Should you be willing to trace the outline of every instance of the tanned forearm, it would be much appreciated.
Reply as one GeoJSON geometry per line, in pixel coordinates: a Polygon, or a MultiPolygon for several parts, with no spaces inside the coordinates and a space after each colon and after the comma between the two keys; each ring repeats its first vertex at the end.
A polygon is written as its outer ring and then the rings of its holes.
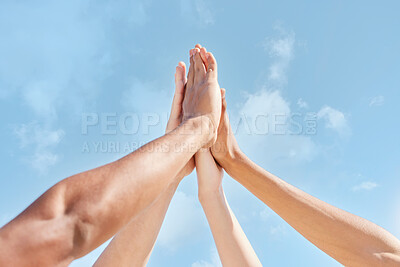
{"type": "Polygon", "coordinates": [[[140,149],[117,161],[87,172],[75,175],[64,180],[52,187],[15,219],[0,230],[0,266],[6,263],[10,266],[46,266],[67,265],[73,260],[86,254],[107,240],[132,219],[137,214],[152,203],[175,179],[178,173],[204,143],[209,142],[209,128],[211,124],[207,118],[198,117],[188,120],[174,131],[144,146],[140,149]]]}
{"type": "Polygon", "coordinates": [[[266,204],[295,229],[307,239],[326,253],[341,263],[347,266],[400,266],[400,241],[384,229],[369,221],[328,204],[304,192],[273,175],[251,161],[243,153],[239,152],[230,159],[221,163],[228,174],[239,182],[266,204]]]}

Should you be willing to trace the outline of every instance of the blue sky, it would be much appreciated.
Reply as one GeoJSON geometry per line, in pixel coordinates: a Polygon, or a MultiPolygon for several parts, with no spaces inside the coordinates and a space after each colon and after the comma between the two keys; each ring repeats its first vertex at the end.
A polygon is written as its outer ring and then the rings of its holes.
{"type": "MultiPolygon", "coordinates": [[[[258,1],[242,2],[199,0],[163,1],[66,1],[62,3],[44,0],[37,2],[3,0],[0,4],[0,105],[1,130],[0,225],[4,224],[16,215],[54,183],[73,174],[107,163],[126,154],[125,149],[115,152],[110,145],[136,145],[153,139],[163,133],[173,91],[173,76],[176,64],[181,60],[188,62],[188,50],[199,42],[214,53],[219,63],[219,80],[222,87],[226,88],[229,112],[241,147],[255,162],[289,182],[329,203],[373,221],[400,237],[400,149],[398,117],[400,110],[400,34],[399,2],[395,1],[368,3],[364,1],[326,1],[320,2],[258,1]],[[128,114],[136,114],[140,126],[138,132],[128,134],[121,129],[120,119],[128,114]],[[83,116],[99,116],[99,123],[84,130],[83,116]],[[105,116],[110,123],[111,133],[104,132],[105,116]],[[100,144],[103,150],[95,148],[100,144]]],[[[339,266],[336,262],[314,247],[258,200],[225,174],[224,186],[229,203],[263,264],[267,266],[339,266]]],[[[193,173],[182,182],[173,200],[148,266],[220,266],[208,226],[197,199],[196,179],[193,173]]],[[[102,247],[71,265],[90,266],[102,251],[102,247]]]]}

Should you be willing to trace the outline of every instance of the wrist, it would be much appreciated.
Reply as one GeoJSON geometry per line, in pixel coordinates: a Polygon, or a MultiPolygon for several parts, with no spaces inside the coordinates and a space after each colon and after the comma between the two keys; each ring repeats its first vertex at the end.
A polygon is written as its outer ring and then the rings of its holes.
{"type": "Polygon", "coordinates": [[[209,147],[215,141],[216,137],[217,128],[210,117],[206,115],[200,115],[202,116],[193,117],[186,119],[182,124],[185,133],[195,136],[197,141],[200,146],[198,149],[205,147],[209,147]]]}
{"type": "Polygon", "coordinates": [[[239,161],[243,161],[243,160],[245,156],[244,154],[236,144],[235,146],[228,149],[227,150],[224,154],[221,155],[217,154],[214,157],[217,161],[224,169],[228,167],[228,166],[232,166],[236,164],[239,161]]]}
{"type": "Polygon", "coordinates": [[[200,202],[202,206],[207,204],[208,203],[224,199],[224,192],[222,186],[219,186],[219,187],[213,190],[207,189],[208,190],[200,189],[199,188],[198,194],[199,202],[200,202]]]}

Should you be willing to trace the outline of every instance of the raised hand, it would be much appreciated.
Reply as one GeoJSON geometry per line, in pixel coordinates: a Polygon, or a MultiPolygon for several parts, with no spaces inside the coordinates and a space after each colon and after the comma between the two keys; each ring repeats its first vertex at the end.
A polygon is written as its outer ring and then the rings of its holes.
{"type": "Polygon", "coordinates": [[[214,56],[203,48],[200,49],[197,47],[190,51],[190,64],[184,99],[183,102],[183,121],[196,117],[200,117],[210,124],[205,130],[209,131],[209,139],[203,147],[209,147],[217,140],[217,131],[221,114],[221,101],[220,88],[217,79],[217,64],[214,56]],[[200,52],[204,55],[205,59],[204,64],[200,52]]]}
{"type": "MultiPolygon", "coordinates": [[[[171,108],[170,116],[166,128],[166,133],[169,133],[181,124],[183,116],[183,112],[182,105],[185,93],[185,87],[187,82],[186,73],[186,66],[184,62],[180,62],[176,68],[175,77],[175,91],[171,108]]],[[[182,178],[190,174],[193,170],[195,166],[194,162],[194,158],[192,158],[179,173],[178,176],[182,178]]]]}
{"type": "Polygon", "coordinates": [[[227,104],[225,96],[226,92],[225,89],[221,89],[221,99],[222,103],[221,114],[221,118],[220,123],[218,129],[217,139],[211,148],[212,154],[217,162],[223,167],[226,163],[226,162],[235,157],[240,151],[240,149],[238,145],[234,135],[230,124],[228,115],[227,110],[227,104]]]}

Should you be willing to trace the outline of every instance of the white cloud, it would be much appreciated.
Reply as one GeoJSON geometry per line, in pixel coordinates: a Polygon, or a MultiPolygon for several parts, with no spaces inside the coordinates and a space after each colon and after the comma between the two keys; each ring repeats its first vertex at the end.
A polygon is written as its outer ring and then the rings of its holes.
{"type": "Polygon", "coordinates": [[[369,105],[370,107],[377,106],[382,106],[384,103],[384,96],[380,95],[378,96],[374,96],[376,97],[371,98],[369,105]]]}
{"type": "Polygon", "coordinates": [[[273,63],[270,65],[269,69],[268,80],[269,86],[278,87],[287,84],[287,71],[290,63],[294,56],[295,33],[291,32],[289,33],[281,28],[277,27],[276,29],[279,33],[279,37],[275,38],[267,38],[264,43],[264,48],[268,53],[270,57],[274,59],[273,63]]]}
{"type": "Polygon", "coordinates": [[[20,142],[20,147],[24,149],[26,148],[30,148],[34,151],[26,160],[33,168],[37,170],[41,173],[45,173],[49,167],[57,163],[60,156],[52,152],[55,146],[60,143],[65,133],[62,129],[55,130],[51,130],[45,129],[36,122],[33,122],[28,124],[23,124],[15,128],[14,132],[20,142]]]}
{"type": "Polygon", "coordinates": [[[199,230],[203,226],[205,221],[202,210],[196,198],[181,191],[177,191],[174,196],[169,207],[165,221],[162,226],[157,242],[161,247],[171,250],[175,250],[184,244],[186,244],[191,241],[190,239],[194,239],[199,236],[199,230]]]}
{"type": "Polygon", "coordinates": [[[192,266],[193,267],[221,267],[222,265],[217,251],[214,247],[211,251],[211,262],[204,260],[198,261],[193,263],[192,266]]]}
{"type": "Polygon", "coordinates": [[[267,233],[270,235],[276,236],[283,235],[287,234],[287,223],[275,213],[268,207],[265,207],[259,214],[260,217],[263,222],[269,227],[267,233]]]}
{"type": "Polygon", "coordinates": [[[301,98],[299,98],[297,102],[297,106],[298,104],[299,108],[303,108],[307,109],[309,107],[307,102],[305,101],[301,98]]]}
{"type": "Polygon", "coordinates": [[[196,0],[195,2],[197,14],[198,14],[200,19],[203,23],[205,25],[210,25],[214,24],[214,19],[213,15],[211,11],[204,0],[196,0]]]}
{"type": "Polygon", "coordinates": [[[378,185],[377,183],[369,181],[365,181],[357,185],[352,188],[353,191],[360,191],[364,190],[366,191],[370,191],[376,188],[378,185]]]}
{"type": "Polygon", "coordinates": [[[317,116],[320,120],[321,119],[325,120],[325,124],[326,128],[329,128],[336,131],[337,132],[342,136],[348,135],[352,132],[351,131],[346,118],[344,114],[340,111],[333,108],[329,106],[324,106],[318,111],[317,116]]]}
{"type": "Polygon", "coordinates": [[[27,124],[23,124],[16,128],[15,131],[16,136],[20,139],[20,143],[21,147],[25,147],[29,145],[33,144],[41,148],[46,148],[58,144],[61,140],[64,135],[64,131],[60,129],[55,131],[51,131],[43,128],[36,122],[34,122],[27,124]]]}
{"type": "Polygon", "coordinates": [[[281,114],[290,115],[290,110],[289,103],[281,96],[281,92],[277,90],[270,91],[262,90],[253,94],[247,94],[247,100],[239,112],[251,118],[255,118],[261,114],[267,114],[271,116],[277,114],[281,114]]]}
{"type": "Polygon", "coordinates": [[[317,155],[318,151],[317,146],[312,140],[310,136],[304,135],[305,129],[303,124],[298,134],[293,132],[294,118],[290,108],[289,102],[283,98],[279,90],[270,91],[262,90],[253,94],[248,94],[246,102],[239,111],[239,117],[232,118],[232,126],[234,133],[237,133],[237,137],[245,150],[249,152],[251,151],[257,154],[265,149],[270,153],[264,154],[263,159],[270,163],[274,161],[297,162],[310,161],[317,155]]]}
{"type": "Polygon", "coordinates": [[[52,152],[44,150],[45,151],[38,151],[31,157],[30,162],[31,166],[35,169],[39,171],[41,173],[46,173],[49,167],[57,163],[59,159],[58,155],[52,152]]]}
{"type": "Polygon", "coordinates": [[[204,27],[215,24],[215,20],[213,10],[210,6],[212,2],[207,0],[195,0],[193,1],[181,0],[181,13],[182,17],[188,21],[189,21],[196,24],[200,27],[204,27]]]}
{"type": "Polygon", "coordinates": [[[48,82],[41,81],[39,82],[35,82],[28,85],[25,89],[23,93],[23,97],[26,103],[31,107],[35,114],[50,120],[56,118],[56,102],[59,96],[59,91],[57,87],[48,83],[48,82]]]}
{"type": "Polygon", "coordinates": [[[283,235],[287,233],[286,227],[282,224],[278,224],[280,225],[272,226],[270,228],[270,234],[273,235],[283,235]]]}

